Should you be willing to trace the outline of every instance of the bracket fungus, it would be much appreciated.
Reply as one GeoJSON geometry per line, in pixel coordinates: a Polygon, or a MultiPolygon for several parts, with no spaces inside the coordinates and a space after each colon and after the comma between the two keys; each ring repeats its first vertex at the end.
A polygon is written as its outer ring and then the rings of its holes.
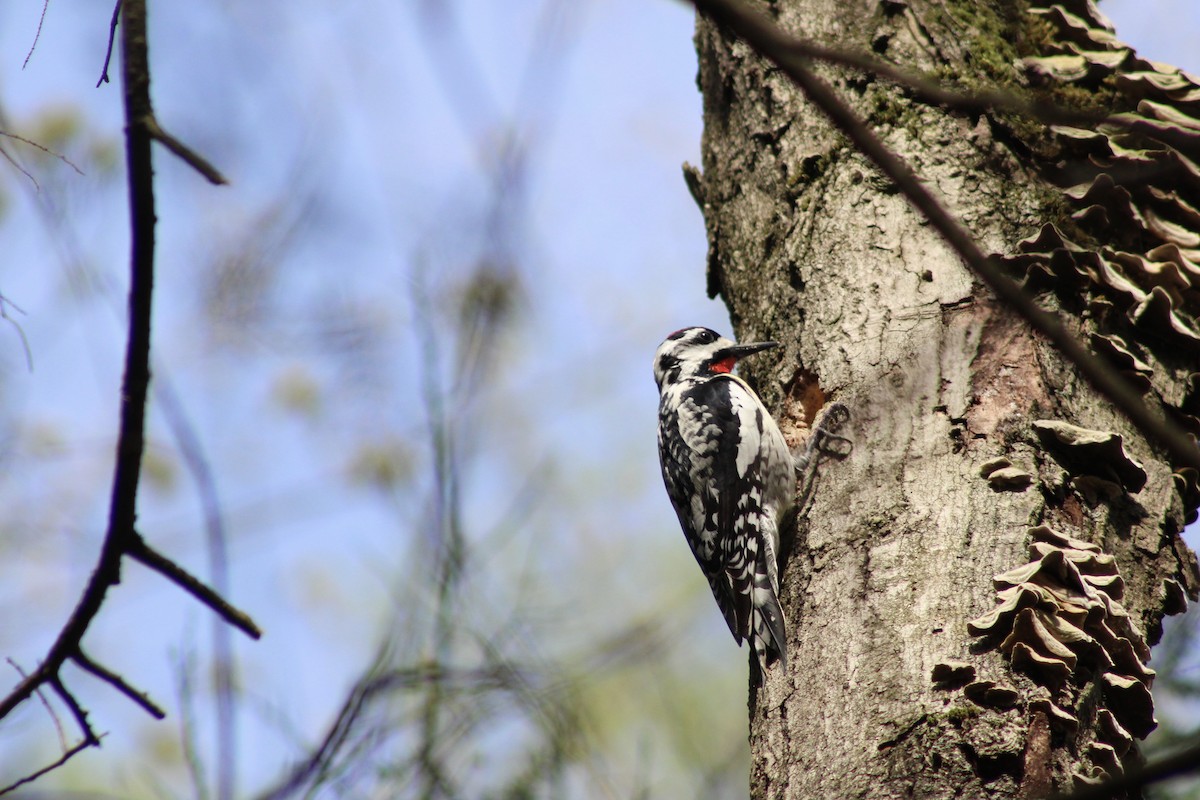
{"type": "Polygon", "coordinates": [[[1200,474],[1193,468],[1184,467],[1176,470],[1172,476],[1176,489],[1183,503],[1186,514],[1185,521],[1189,525],[1199,517],[1198,511],[1200,507],[1200,474]]]}
{"type": "MultiPolygon", "coordinates": [[[[1042,180],[1066,203],[1064,212],[996,257],[1031,291],[1053,291],[1064,305],[1085,309],[1080,318],[1083,337],[1139,390],[1193,434],[1200,436],[1200,404],[1195,391],[1178,397],[1181,360],[1200,354],[1200,78],[1171,66],[1146,59],[1117,39],[1112,25],[1091,0],[1032,0],[1028,12],[1041,18],[1046,35],[1039,40],[1039,52],[1016,64],[1027,82],[1054,96],[1092,92],[1101,82],[1107,93],[1099,105],[1112,119],[1090,128],[1062,125],[1029,134],[1029,148],[1040,155],[1042,180]]],[[[1139,468],[1118,472],[1119,480],[1088,471],[1081,492],[1090,499],[1114,495],[1113,483],[1130,492],[1139,491],[1139,468]]],[[[1195,518],[1200,494],[1185,485],[1184,507],[1189,520],[1195,518]]]]}
{"type": "Polygon", "coordinates": [[[1033,475],[1025,469],[1014,466],[1008,458],[1002,456],[989,460],[981,465],[979,474],[988,481],[992,489],[996,491],[1022,491],[1033,483],[1033,475]]]}
{"type": "MultiPolygon", "coordinates": [[[[1029,293],[1042,293],[1048,305],[1077,310],[1078,333],[1154,407],[1200,438],[1200,372],[1183,381],[1200,352],[1200,78],[1144,58],[1117,39],[1112,26],[1092,0],[1032,0],[1027,10],[1043,21],[1038,53],[1016,63],[1026,82],[1054,99],[1098,94],[1097,106],[1113,118],[1092,128],[1056,126],[1022,135],[1038,159],[1048,194],[1059,200],[1039,229],[995,256],[1029,293]]],[[[994,576],[995,607],[967,624],[977,652],[998,649],[1017,674],[1015,704],[1031,715],[1040,712],[1081,758],[1073,774],[1078,783],[1097,783],[1122,774],[1136,737],[1145,737],[1155,725],[1148,648],[1143,633],[1122,604],[1127,589],[1115,559],[1097,545],[1042,526],[1030,528],[1029,562],[994,576]]],[[[1045,419],[1031,423],[1044,450],[1062,469],[1035,469],[1049,498],[1067,484],[1089,504],[1143,492],[1149,481],[1147,470],[1126,451],[1122,435],[1045,419]]],[[[1200,508],[1200,472],[1173,463],[1172,487],[1189,523],[1200,508]]],[[[1165,613],[1178,613],[1200,580],[1179,573],[1156,586],[1165,613]]],[[[967,699],[984,706],[995,685],[980,661],[981,676],[964,687],[967,699]]],[[[990,482],[1003,480],[1012,463],[1002,457],[985,463],[979,474],[990,482]]],[[[1085,525],[1089,512],[1072,504],[1063,517],[1085,525]]],[[[1178,512],[1163,527],[1179,528],[1178,512]]]]}
{"type": "MultiPolygon", "coordinates": [[[[1151,654],[1143,636],[1120,602],[1125,588],[1114,558],[1096,545],[1066,535],[1043,525],[1030,529],[1029,562],[994,577],[997,606],[968,624],[968,632],[999,648],[1010,659],[1013,669],[1029,676],[1049,693],[1034,701],[1056,729],[1075,731],[1079,721],[1072,711],[1082,687],[1095,681],[1101,691],[1107,724],[1100,726],[1102,742],[1123,753],[1128,747],[1122,736],[1146,736],[1155,725],[1150,689],[1155,673],[1145,665],[1151,654]]],[[[974,693],[985,693],[990,687],[978,686],[974,693]]]]}
{"type": "Polygon", "coordinates": [[[1132,350],[1128,342],[1117,336],[1093,333],[1089,338],[1092,349],[1120,371],[1129,382],[1142,393],[1148,392],[1152,387],[1151,379],[1152,367],[1136,355],[1132,350]]]}
{"type": "Polygon", "coordinates": [[[1187,608],[1187,600],[1185,590],[1179,582],[1172,579],[1165,579],[1162,584],[1161,589],[1163,596],[1163,613],[1169,616],[1184,613],[1187,608]]]}
{"type": "Polygon", "coordinates": [[[1036,420],[1031,424],[1044,445],[1072,475],[1094,476],[1117,484],[1123,489],[1132,493],[1140,492],[1147,480],[1147,475],[1142,466],[1125,452],[1122,435],[1116,433],[1091,430],[1054,420],[1036,420]]]}

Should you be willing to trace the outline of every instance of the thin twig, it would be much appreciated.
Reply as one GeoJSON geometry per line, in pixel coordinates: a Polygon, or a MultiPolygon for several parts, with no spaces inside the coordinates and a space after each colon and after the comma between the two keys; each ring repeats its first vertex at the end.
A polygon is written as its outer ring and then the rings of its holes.
{"type": "MultiPolygon", "coordinates": [[[[59,731],[60,739],[63,743],[64,752],[56,761],[27,775],[0,789],[0,796],[7,794],[23,785],[27,784],[59,768],[75,755],[91,746],[99,746],[101,737],[95,734],[87,719],[87,715],[74,696],[70,693],[56,674],[36,685],[34,690],[42,701],[50,708],[40,689],[42,684],[48,683],[72,713],[81,732],[82,740],[72,747],[67,748],[61,726],[52,710],[51,715],[59,731]]],[[[9,663],[22,674],[27,682],[30,678],[9,658],[9,663]]]]}
{"type": "Polygon", "coordinates": [[[1139,394],[1065,329],[1055,316],[1039,307],[1019,286],[1004,275],[996,262],[984,254],[970,233],[942,206],[911,169],[872,132],[867,124],[843,103],[829,85],[812,72],[809,60],[794,51],[795,40],[778,30],[766,17],[733,0],[691,0],[695,7],[743,38],[751,47],[779,66],[830,120],[905,196],[995,294],[1023,317],[1036,330],[1052,342],[1067,359],[1074,364],[1094,388],[1109,399],[1147,436],[1166,448],[1178,464],[1200,469],[1200,451],[1176,425],[1152,413],[1141,400],[1139,394]]]}
{"type": "MultiPolygon", "coordinates": [[[[62,751],[66,751],[69,747],[61,721],[40,687],[34,692],[50,717],[57,733],[62,751]]],[[[9,656],[6,660],[20,676],[24,679],[28,677],[27,673],[18,665],[14,659],[9,656]]]]}
{"type": "Polygon", "coordinates": [[[225,185],[229,182],[212,164],[171,134],[164,130],[154,117],[150,115],[144,123],[152,138],[158,141],[174,154],[198,172],[214,185],[225,185]]]}
{"type": "MultiPolygon", "coordinates": [[[[160,370],[154,385],[154,396],[173,435],[184,462],[195,483],[204,523],[209,559],[209,576],[214,592],[219,596],[228,595],[228,562],[226,530],[214,472],[205,453],[200,438],[170,380],[160,370]]],[[[235,793],[238,761],[236,704],[236,664],[233,652],[232,632],[222,619],[212,618],[213,695],[216,713],[216,785],[215,800],[232,800],[235,793]]]]}
{"type": "Polygon", "coordinates": [[[112,56],[116,32],[123,0],[116,0],[110,22],[108,42],[104,61],[100,78],[96,84],[96,88],[109,81],[108,71],[112,56]]]}
{"type": "Polygon", "coordinates": [[[22,65],[22,71],[26,68],[37,46],[44,23],[49,4],[49,0],[44,0],[42,9],[34,39],[22,65]]]}
{"type": "Polygon", "coordinates": [[[0,796],[5,795],[24,785],[28,784],[61,767],[74,756],[93,745],[85,739],[67,750],[54,762],[29,774],[10,784],[0,789],[0,796]]]}
{"type": "Polygon", "coordinates": [[[258,795],[258,800],[281,800],[299,792],[306,784],[310,790],[319,784],[321,777],[332,770],[335,761],[349,744],[352,735],[375,703],[385,702],[394,693],[426,691],[429,686],[438,685],[453,693],[481,693],[493,691],[509,692],[523,699],[538,713],[544,712],[546,704],[539,705],[529,698],[534,693],[525,680],[521,666],[508,663],[489,664],[475,668],[453,668],[434,662],[428,662],[385,670],[389,646],[385,643],[364,673],[350,689],[333,722],[320,743],[311,753],[293,767],[288,775],[276,786],[258,795]]]}
{"type": "Polygon", "coordinates": [[[134,534],[127,553],[130,557],[162,575],[190,594],[230,624],[237,628],[253,639],[258,640],[263,634],[254,621],[245,613],[233,606],[205,584],[168,558],[151,548],[138,533],[134,534]]]}
{"type": "MultiPolygon", "coordinates": [[[[0,146],[0,155],[27,178],[32,183],[36,190],[40,192],[40,185],[29,171],[22,167],[8,151],[0,146]]],[[[8,135],[0,131],[0,135],[8,135]]]]}
{"type": "Polygon", "coordinates": [[[69,166],[79,175],[84,176],[85,174],[77,165],[64,155],[37,142],[17,134],[6,131],[0,130],[0,136],[21,142],[43,152],[48,155],[61,161],[69,166]]]}
{"type": "Polygon", "coordinates": [[[195,670],[192,653],[182,652],[177,666],[179,703],[180,713],[180,736],[183,756],[192,784],[194,797],[202,800],[210,796],[204,773],[204,765],[197,748],[195,715],[192,701],[194,696],[192,685],[195,670]]]}
{"type": "Polygon", "coordinates": [[[7,308],[10,307],[24,316],[25,311],[18,306],[6,297],[0,294],[0,318],[9,323],[17,332],[20,338],[26,358],[27,367],[31,373],[34,368],[32,352],[28,339],[22,326],[8,314],[7,308]]]}
{"type": "Polygon", "coordinates": [[[166,713],[150,699],[147,693],[139,691],[128,683],[119,675],[111,671],[89,658],[80,648],[73,654],[72,659],[81,669],[108,683],[141,707],[158,720],[165,719],[166,713]]]}
{"type": "Polygon", "coordinates": [[[316,785],[315,777],[328,770],[342,747],[361,720],[366,709],[375,695],[387,690],[391,685],[390,674],[384,670],[389,654],[389,643],[385,641],[380,647],[371,663],[348,692],[333,722],[319,745],[302,760],[294,765],[286,776],[275,786],[258,795],[258,800],[282,800],[295,794],[307,784],[316,785]]]}
{"type": "MultiPolygon", "coordinates": [[[[459,472],[454,444],[457,418],[446,411],[448,392],[439,379],[440,351],[430,315],[419,310],[425,305],[426,280],[423,273],[414,289],[414,301],[418,308],[415,329],[419,338],[422,361],[421,386],[428,422],[431,448],[434,455],[432,470],[434,501],[429,525],[433,533],[437,590],[432,622],[431,640],[432,660],[442,664],[448,661],[458,632],[452,616],[458,583],[467,554],[467,545],[461,526],[461,498],[459,492],[459,472]]],[[[425,799],[434,797],[446,781],[438,750],[443,714],[443,687],[438,681],[428,684],[420,709],[420,734],[415,760],[418,766],[421,785],[418,796],[425,799]]]]}
{"type": "Polygon", "coordinates": [[[87,745],[99,745],[99,739],[94,732],[87,718],[87,713],[69,690],[67,690],[61,679],[56,675],[47,682],[68,707],[76,721],[87,745]]]}

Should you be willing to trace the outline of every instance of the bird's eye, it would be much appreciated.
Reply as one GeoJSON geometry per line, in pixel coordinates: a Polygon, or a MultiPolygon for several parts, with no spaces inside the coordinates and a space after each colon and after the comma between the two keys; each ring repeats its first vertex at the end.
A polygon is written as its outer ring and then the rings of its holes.
{"type": "Polygon", "coordinates": [[[697,342],[703,344],[709,344],[716,340],[715,334],[710,330],[705,329],[700,332],[696,339],[697,342]]]}

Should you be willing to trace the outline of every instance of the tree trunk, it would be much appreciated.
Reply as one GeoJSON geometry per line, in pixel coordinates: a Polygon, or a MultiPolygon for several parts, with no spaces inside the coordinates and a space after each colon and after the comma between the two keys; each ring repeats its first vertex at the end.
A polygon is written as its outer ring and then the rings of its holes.
{"type": "MultiPolygon", "coordinates": [[[[689,176],[708,223],[708,290],[726,301],[739,339],[782,341],[780,360],[760,359],[747,374],[787,432],[799,439],[821,406],[833,398],[851,408],[852,455],[820,466],[782,569],[782,599],[788,622],[788,672],[776,665],[750,697],[751,794],[763,798],[916,797],[1038,797],[1117,774],[1140,759],[1135,741],[1154,727],[1147,660],[1164,614],[1179,613],[1200,584],[1194,557],[1178,536],[1199,498],[1194,471],[1179,470],[1014,313],[997,303],[898,192],[840,137],[783,74],[728,32],[701,18],[696,37],[704,105],[703,173],[689,176]]],[[[1145,389],[1145,401],[1196,432],[1200,262],[1200,214],[1180,201],[1197,194],[1200,171],[1152,139],[1046,129],[1023,119],[993,114],[975,117],[921,104],[896,87],[864,74],[818,66],[817,71],[917,172],[951,211],[1077,334],[1145,389]]],[[[768,7],[777,24],[792,34],[972,85],[1028,86],[1057,102],[1134,110],[1142,98],[1200,117],[1185,101],[1188,80],[1105,40],[1105,23],[1088,0],[1055,7],[921,0],[846,3],[841,0],[777,0],[768,7]]]]}

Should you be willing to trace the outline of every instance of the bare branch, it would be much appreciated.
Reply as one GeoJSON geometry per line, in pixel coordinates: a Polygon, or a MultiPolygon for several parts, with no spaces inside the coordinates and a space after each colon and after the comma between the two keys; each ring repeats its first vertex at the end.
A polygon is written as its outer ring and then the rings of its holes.
{"type": "Polygon", "coordinates": [[[214,185],[226,185],[228,182],[220,172],[209,162],[178,139],[164,130],[152,115],[144,120],[145,127],[149,132],[151,137],[161,143],[174,154],[198,172],[214,185]]]}
{"type": "Polygon", "coordinates": [[[58,676],[55,676],[48,681],[50,685],[68,707],[76,721],[84,738],[84,743],[88,745],[99,745],[99,739],[95,734],[87,718],[87,713],[82,707],[74,696],[65,686],[58,676]]]}
{"type": "Polygon", "coordinates": [[[95,87],[98,88],[104,83],[109,82],[108,70],[111,60],[116,32],[123,0],[116,0],[113,11],[110,23],[108,42],[104,61],[100,78],[95,87]]]}
{"type": "Polygon", "coordinates": [[[128,0],[125,5],[125,25],[121,37],[121,51],[124,56],[125,84],[126,151],[132,232],[129,331],[125,354],[125,373],[121,386],[121,412],[107,530],[95,568],[75,607],[41,664],[0,702],[0,719],[4,717],[46,681],[58,688],[58,675],[63,663],[75,653],[112,587],[121,579],[121,558],[133,536],[133,522],[137,515],[137,495],[144,446],[146,392],[150,383],[150,303],[154,280],[154,172],[150,165],[150,135],[136,121],[150,115],[150,63],[146,49],[145,0],[128,0]]]}
{"type": "MultiPolygon", "coordinates": [[[[40,191],[40,186],[32,174],[18,163],[11,154],[2,148],[0,148],[0,155],[16,169],[22,173],[34,186],[36,190],[40,191]]],[[[1,132],[0,135],[8,135],[1,132]]]]}
{"type": "MultiPolygon", "coordinates": [[[[50,712],[63,744],[64,752],[56,761],[27,775],[0,789],[0,796],[7,794],[18,788],[35,780],[62,766],[73,756],[86,749],[100,744],[100,737],[95,735],[87,719],[87,715],[74,697],[65,687],[56,674],[41,682],[50,685],[71,711],[80,729],[83,739],[72,747],[67,748],[61,727],[57,717],[50,708],[40,690],[40,683],[34,690],[50,712]]],[[[28,681],[23,670],[8,658],[9,663],[28,681]]]]}
{"type": "Polygon", "coordinates": [[[99,743],[80,704],[63,684],[59,673],[68,658],[124,693],[156,717],[164,716],[160,709],[121,678],[82,655],[81,641],[106,599],[108,590],[119,582],[122,557],[129,555],[159,571],[219,613],[222,617],[256,639],[261,635],[254,623],[176,565],[150,549],[134,529],[146,420],[146,403],[150,378],[149,364],[156,218],[151,150],[153,113],[151,103],[145,0],[122,0],[113,14],[124,13],[121,39],[126,129],[126,148],[132,240],[127,341],[121,397],[120,423],[107,529],[97,562],[77,604],[41,663],[0,701],[0,720],[47,683],[55,690],[74,715],[88,745],[99,743]]]}
{"type": "MultiPolygon", "coordinates": [[[[373,704],[386,701],[390,694],[427,691],[431,686],[438,686],[450,692],[483,694],[492,691],[503,691],[518,695],[529,691],[517,666],[499,662],[472,668],[455,668],[432,662],[388,669],[384,668],[388,647],[385,643],[365,672],[350,690],[322,741],[307,757],[295,765],[279,784],[259,795],[259,800],[281,800],[298,793],[307,785],[311,786],[322,775],[332,770],[334,762],[342,749],[348,746],[355,728],[359,726],[373,704]]],[[[421,762],[422,756],[418,752],[416,760],[421,762]]]]}
{"type": "Polygon", "coordinates": [[[108,683],[141,707],[158,720],[165,718],[166,714],[161,708],[150,699],[147,693],[138,691],[119,675],[109,670],[91,659],[80,649],[73,654],[72,659],[80,668],[108,683]]]}
{"type": "Polygon", "coordinates": [[[288,775],[282,778],[279,784],[265,791],[259,796],[259,800],[282,800],[296,793],[315,776],[326,770],[357,724],[373,696],[385,690],[391,682],[385,667],[389,646],[385,641],[363,674],[350,689],[329,729],[319,745],[305,758],[293,766],[288,775]]]}
{"type": "Polygon", "coordinates": [[[831,87],[812,72],[810,61],[795,50],[796,40],[780,31],[766,17],[734,0],[691,0],[695,7],[743,38],[754,49],[780,67],[815,105],[903,194],[998,297],[1019,313],[1032,327],[1052,342],[1100,393],[1109,399],[1147,436],[1166,448],[1178,464],[1200,469],[1200,451],[1176,425],[1150,411],[1133,388],[1074,338],[1052,314],[1042,309],[1018,285],[1004,275],[996,262],[984,254],[970,233],[937,200],[906,163],[894,154],[837,96],[831,87]]]}
{"type": "MultiPolygon", "coordinates": [[[[148,59],[145,22],[145,0],[127,0],[122,45],[124,55],[127,149],[132,227],[131,281],[129,307],[129,330],[122,390],[121,416],[108,526],[97,564],[78,603],[41,665],[0,702],[0,718],[4,717],[43,683],[51,683],[78,718],[82,712],[57,677],[63,663],[78,650],[82,637],[102,606],[109,588],[119,582],[121,558],[135,534],[136,500],[144,442],[145,407],[149,378],[149,358],[155,215],[149,134],[135,122],[146,117],[150,109],[148,59]]],[[[80,723],[94,740],[84,717],[80,723]]]]}
{"type": "Polygon", "coordinates": [[[205,584],[168,558],[151,548],[139,534],[134,533],[133,538],[127,550],[127,554],[140,563],[154,570],[183,589],[220,616],[224,620],[255,640],[261,638],[262,632],[249,616],[229,603],[205,584]]]}

